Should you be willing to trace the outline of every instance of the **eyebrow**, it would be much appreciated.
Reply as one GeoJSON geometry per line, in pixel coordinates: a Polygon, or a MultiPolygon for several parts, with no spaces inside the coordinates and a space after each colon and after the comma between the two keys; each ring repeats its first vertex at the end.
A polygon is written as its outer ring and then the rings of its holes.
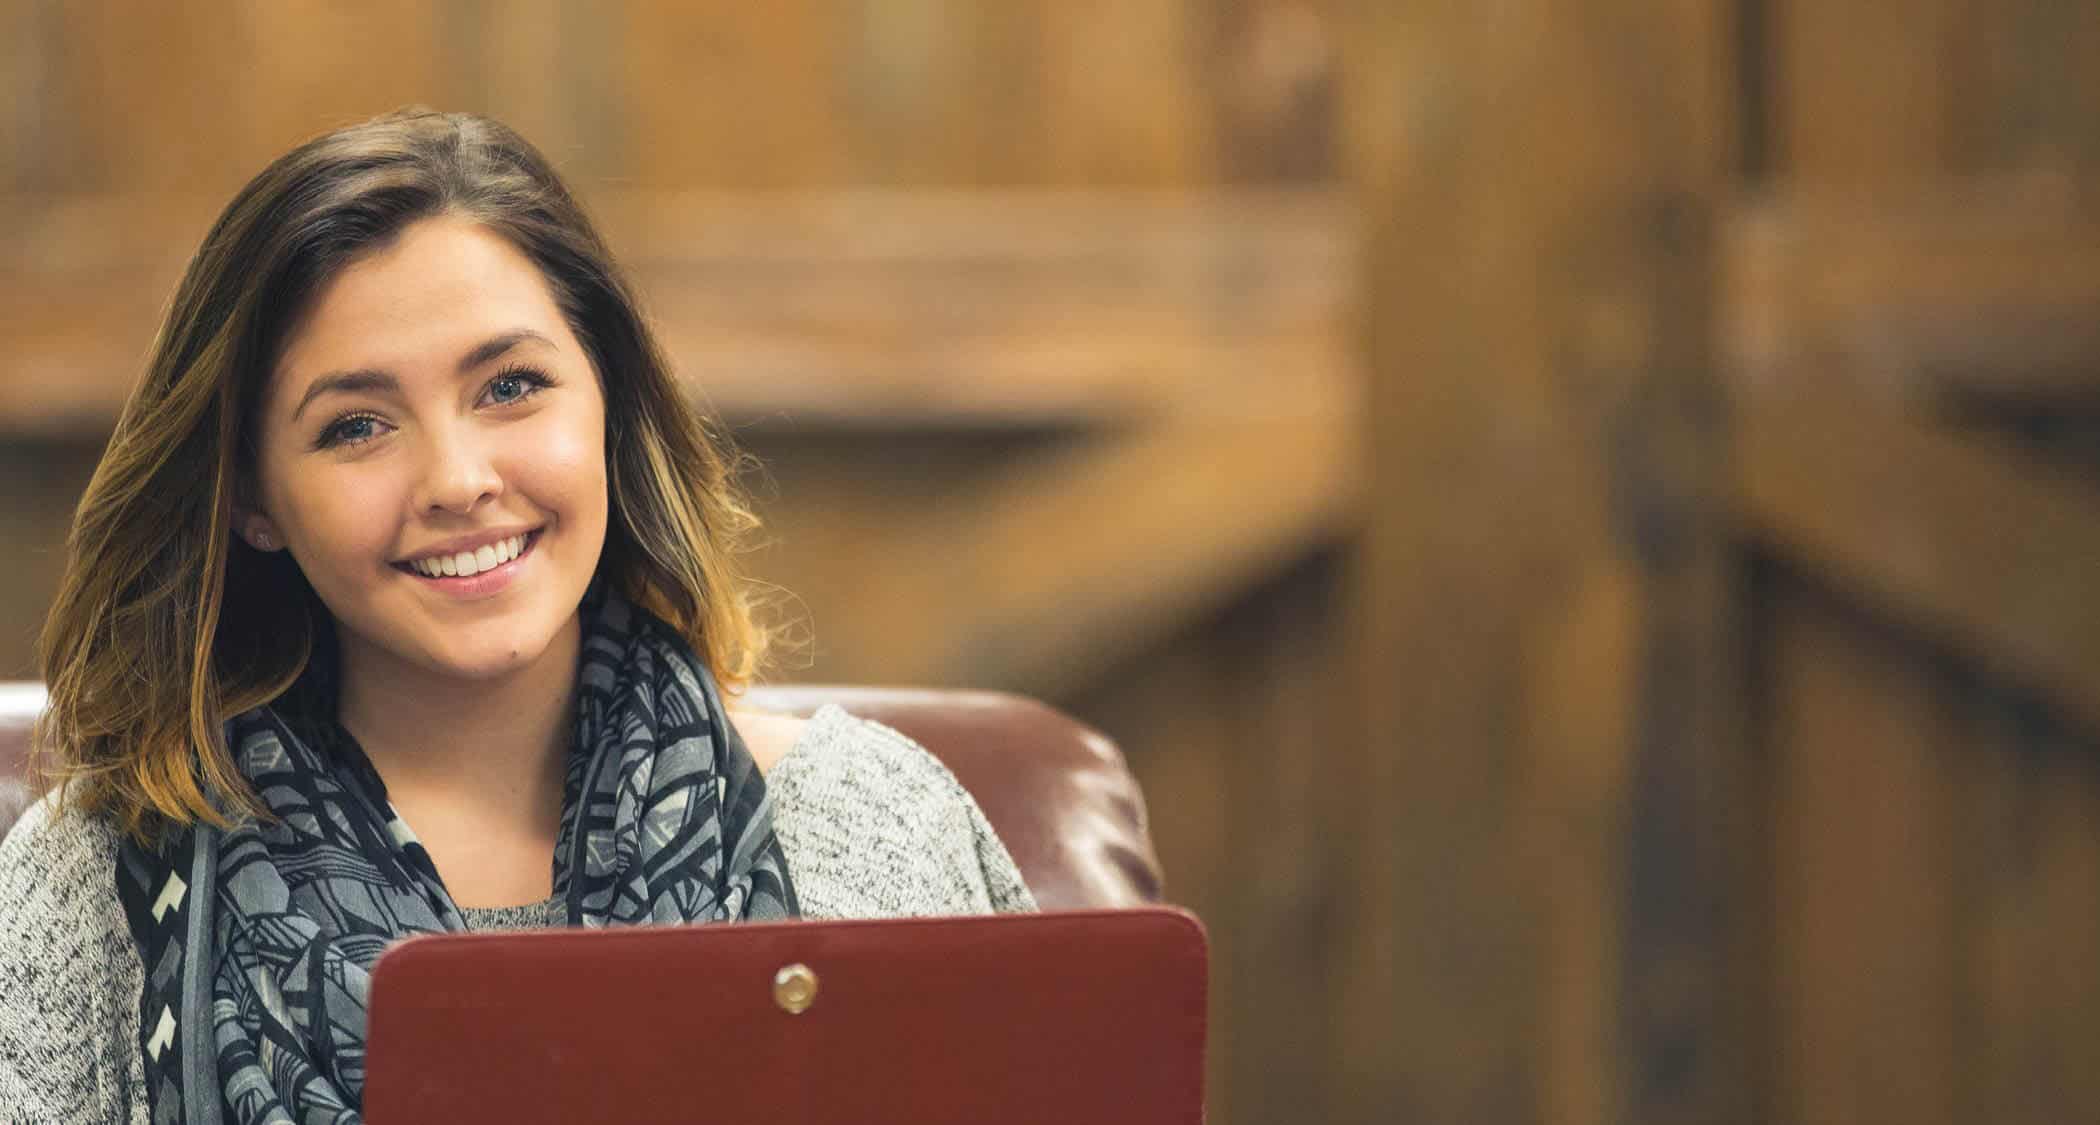
{"type": "MultiPolygon", "coordinates": [[[[318,397],[327,393],[382,392],[399,393],[400,381],[393,373],[378,369],[366,368],[333,372],[320,376],[310,383],[291,416],[295,423],[309,404],[318,397]]],[[[456,373],[463,375],[497,358],[521,343],[532,341],[551,347],[554,343],[543,334],[530,329],[517,329],[490,337],[464,354],[456,366],[456,373]]]]}

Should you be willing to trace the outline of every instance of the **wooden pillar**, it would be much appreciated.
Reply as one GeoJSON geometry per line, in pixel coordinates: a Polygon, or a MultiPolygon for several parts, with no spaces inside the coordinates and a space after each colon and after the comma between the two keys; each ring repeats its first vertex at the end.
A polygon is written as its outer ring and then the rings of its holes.
{"type": "Polygon", "coordinates": [[[1741,1017],[1723,887],[1738,858],[1719,810],[1733,785],[1726,571],[1715,535],[1721,441],[1707,346],[1711,215],[1734,159],[1733,10],[1713,0],[1528,0],[1496,5],[1449,2],[1359,5],[1345,39],[1344,141],[1367,232],[1368,282],[1362,325],[1371,360],[1371,488],[1363,602],[1369,717],[1354,826],[1361,836],[1357,942],[1336,974],[1346,1013],[1342,1046],[1351,1121],[1734,1121],[1745,1113],[1741,1017]]]}

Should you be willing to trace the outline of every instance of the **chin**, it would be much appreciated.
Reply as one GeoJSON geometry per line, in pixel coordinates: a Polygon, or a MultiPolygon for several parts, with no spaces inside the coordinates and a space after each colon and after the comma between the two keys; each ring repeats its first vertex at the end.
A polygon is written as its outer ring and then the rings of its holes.
{"type": "MultiPolygon", "coordinates": [[[[536,590],[515,592],[525,597],[512,596],[451,607],[402,598],[395,590],[392,597],[370,598],[354,616],[335,615],[347,645],[383,666],[391,664],[400,672],[445,681],[490,682],[531,670],[555,652],[569,650],[564,638],[579,627],[577,603],[536,590]]],[[[358,659],[346,650],[346,659],[358,659]]]]}
{"type": "Polygon", "coordinates": [[[547,652],[551,638],[541,637],[530,643],[521,640],[510,643],[498,642],[461,648],[448,648],[430,652],[424,662],[430,670],[448,678],[467,680],[494,680],[532,666],[547,652]]]}

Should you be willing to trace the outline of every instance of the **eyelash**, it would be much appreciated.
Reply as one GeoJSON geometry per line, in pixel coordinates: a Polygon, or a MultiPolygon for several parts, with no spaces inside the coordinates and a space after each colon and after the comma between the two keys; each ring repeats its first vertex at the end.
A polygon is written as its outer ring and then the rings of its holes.
{"type": "MultiPolygon", "coordinates": [[[[498,406],[511,406],[529,399],[541,391],[557,385],[553,377],[538,369],[522,365],[505,368],[490,378],[483,388],[484,393],[498,383],[508,379],[515,379],[525,384],[526,390],[516,398],[494,404],[498,406]]],[[[342,435],[343,428],[360,421],[384,422],[382,418],[368,411],[355,411],[335,418],[321,430],[314,443],[315,450],[324,450],[344,446],[357,446],[376,439],[377,435],[361,438],[349,438],[342,435]]]]}

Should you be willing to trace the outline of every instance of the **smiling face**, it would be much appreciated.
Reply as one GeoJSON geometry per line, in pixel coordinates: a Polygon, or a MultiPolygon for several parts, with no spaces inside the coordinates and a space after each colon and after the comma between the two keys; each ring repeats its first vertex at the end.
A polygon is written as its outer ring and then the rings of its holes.
{"type": "Polygon", "coordinates": [[[260,550],[287,549],[337,623],[345,669],[394,662],[450,679],[485,679],[528,668],[577,627],[578,606],[599,562],[607,524],[604,397],[596,374],[535,265],[507,240],[464,217],[447,215],[417,221],[328,280],[289,335],[257,409],[256,505],[236,517],[241,536],[260,550]]]}

